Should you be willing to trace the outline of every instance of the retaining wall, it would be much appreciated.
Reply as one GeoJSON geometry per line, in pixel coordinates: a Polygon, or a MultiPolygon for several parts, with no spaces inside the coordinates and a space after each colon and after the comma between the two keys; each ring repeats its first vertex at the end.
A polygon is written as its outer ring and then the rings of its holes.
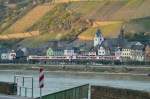
{"type": "Polygon", "coordinates": [[[102,86],[91,86],[91,99],[150,99],[150,92],[139,91],[135,90],[125,89],[117,88],[102,86]]]}
{"type": "Polygon", "coordinates": [[[15,83],[5,82],[0,82],[0,94],[12,95],[16,95],[17,93],[17,85],[15,83]]]}
{"type": "MultiPolygon", "coordinates": [[[[42,99],[89,99],[88,98],[89,85],[87,84],[85,85],[83,85],[69,89],[61,91],[54,93],[48,95],[42,96],[42,99]]],[[[41,99],[39,96],[38,98],[35,99],[41,99]]]]}

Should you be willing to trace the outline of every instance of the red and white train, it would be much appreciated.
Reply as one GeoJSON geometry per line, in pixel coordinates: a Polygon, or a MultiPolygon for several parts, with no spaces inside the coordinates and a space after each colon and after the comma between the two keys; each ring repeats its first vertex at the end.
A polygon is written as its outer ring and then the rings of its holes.
{"type": "Polygon", "coordinates": [[[77,55],[74,55],[70,56],[28,56],[27,59],[29,61],[59,61],[63,60],[68,61],[91,61],[89,60],[94,61],[99,61],[103,60],[110,61],[114,61],[119,60],[115,57],[117,56],[96,56],[98,55],[92,56],[87,56],[77,55]]]}

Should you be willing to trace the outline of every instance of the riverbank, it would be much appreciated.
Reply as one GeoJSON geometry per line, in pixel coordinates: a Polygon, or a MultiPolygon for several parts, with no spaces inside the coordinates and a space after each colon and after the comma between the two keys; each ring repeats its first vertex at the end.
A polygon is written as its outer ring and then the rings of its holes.
{"type": "Polygon", "coordinates": [[[0,64],[0,70],[39,70],[39,69],[42,65],[46,71],[63,72],[84,72],[82,73],[87,72],[92,72],[110,74],[131,74],[142,75],[149,74],[150,72],[150,66],[119,66],[115,65],[114,66],[94,65],[48,65],[32,64],[0,64]]]}

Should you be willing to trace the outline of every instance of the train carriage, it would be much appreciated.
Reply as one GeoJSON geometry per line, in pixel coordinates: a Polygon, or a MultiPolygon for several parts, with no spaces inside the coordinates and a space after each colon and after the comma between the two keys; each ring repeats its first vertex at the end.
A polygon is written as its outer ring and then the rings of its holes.
{"type": "Polygon", "coordinates": [[[95,56],[83,55],[74,55],[70,56],[72,55],[68,56],[67,55],[65,56],[30,56],[26,59],[29,61],[32,62],[39,62],[43,61],[48,62],[55,62],[59,63],[60,62],[65,62],[65,63],[69,62],[67,63],[72,62],[84,62],[82,61],[87,62],[93,62],[108,61],[112,61],[112,62],[117,60],[115,56],[97,56],[93,55],[95,56]]]}

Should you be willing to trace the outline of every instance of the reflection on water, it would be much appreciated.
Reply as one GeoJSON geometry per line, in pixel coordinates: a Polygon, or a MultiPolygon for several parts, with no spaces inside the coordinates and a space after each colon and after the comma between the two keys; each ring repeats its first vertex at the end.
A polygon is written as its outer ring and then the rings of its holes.
{"type": "MultiPolygon", "coordinates": [[[[88,84],[97,85],[111,86],[114,87],[127,88],[140,90],[149,91],[150,93],[150,77],[146,76],[138,75],[122,75],[108,74],[90,73],[79,73],[59,72],[46,72],[45,75],[45,86],[43,90],[43,95],[55,92],[73,87],[80,85],[90,83],[88,84]]],[[[13,82],[14,80],[14,78],[13,78],[15,74],[30,76],[33,76],[34,78],[34,96],[37,97],[39,96],[38,79],[38,71],[0,71],[0,81],[2,81],[13,82]]],[[[31,87],[31,81],[27,79],[25,81],[25,86],[27,87],[31,87]]],[[[28,91],[28,96],[31,96],[31,91],[28,91]]],[[[20,79],[20,84],[22,83],[20,79]]],[[[24,93],[21,94],[24,95],[24,93]]]]}

